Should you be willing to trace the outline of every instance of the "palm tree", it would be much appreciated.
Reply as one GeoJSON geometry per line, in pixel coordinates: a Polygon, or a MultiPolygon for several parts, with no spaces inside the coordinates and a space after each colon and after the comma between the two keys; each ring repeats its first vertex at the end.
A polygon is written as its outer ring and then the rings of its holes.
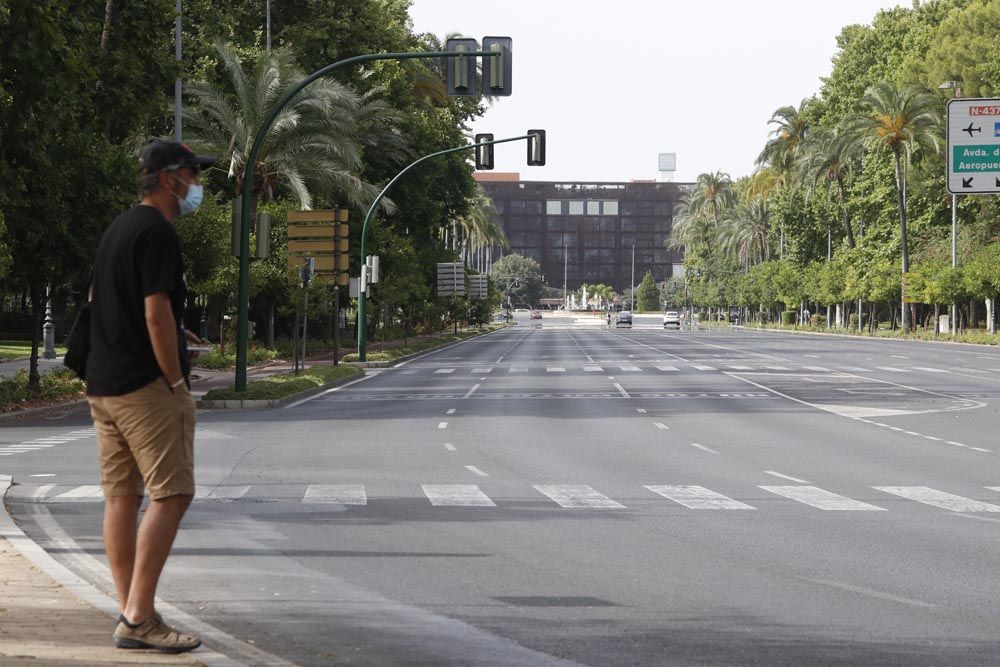
{"type": "Polygon", "coordinates": [[[829,183],[836,184],[844,228],[846,241],[849,247],[855,247],[855,241],[849,212],[846,203],[846,180],[855,166],[863,151],[863,141],[859,139],[859,135],[852,133],[843,127],[832,130],[818,129],[810,134],[804,145],[798,167],[802,180],[814,184],[821,180],[829,183]]]}
{"type": "MultiPolygon", "coordinates": [[[[331,79],[319,79],[301,92],[280,112],[268,133],[251,172],[253,198],[271,200],[279,187],[287,188],[297,195],[301,208],[310,208],[316,196],[328,197],[352,205],[362,205],[374,199],[379,189],[360,178],[364,152],[377,146],[394,159],[405,155],[405,145],[396,129],[397,117],[371,93],[359,95],[347,86],[331,79]]],[[[288,49],[277,49],[259,54],[246,71],[238,53],[221,42],[215,46],[227,76],[223,84],[193,83],[187,89],[194,102],[185,109],[185,121],[191,143],[224,158],[237,192],[241,192],[247,173],[246,160],[258,129],[277,103],[305,76],[288,49]]]]}
{"type": "Polygon", "coordinates": [[[479,271],[487,270],[492,253],[492,249],[498,246],[505,249],[511,248],[509,242],[499,223],[499,215],[493,201],[477,183],[475,190],[468,202],[468,213],[456,220],[457,226],[461,231],[463,258],[474,263],[479,271]]]}
{"type": "MultiPolygon", "coordinates": [[[[869,108],[870,112],[857,115],[851,119],[850,128],[862,138],[887,146],[893,155],[901,238],[901,261],[903,274],[909,273],[906,202],[903,187],[903,160],[909,163],[914,152],[922,148],[939,152],[941,144],[942,113],[940,101],[931,91],[921,86],[913,85],[904,88],[887,81],[882,81],[867,90],[862,100],[869,108]]],[[[904,304],[902,311],[902,329],[907,332],[910,327],[908,311],[904,304]]]]}
{"type": "Polygon", "coordinates": [[[808,100],[802,100],[797,108],[790,105],[781,107],[774,112],[768,124],[776,126],[770,133],[771,137],[757,159],[757,164],[763,166],[768,165],[783,173],[788,174],[792,173],[806,139],[808,129],[804,111],[808,100]]]}
{"type": "Polygon", "coordinates": [[[722,213],[734,202],[733,184],[729,174],[719,171],[713,173],[703,173],[698,176],[694,188],[686,199],[688,214],[697,215],[711,212],[712,219],[717,227],[721,224],[722,213]]]}
{"type": "Polygon", "coordinates": [[[768,203],[766,197],[756,196],[746,202],[741,203],[730,210],[720,231],[719,238],[722,250],[738,259],[740,264],[748,268],[750,265],[767,261],[770,257],[769,239],[770,231],[768,203]]]}

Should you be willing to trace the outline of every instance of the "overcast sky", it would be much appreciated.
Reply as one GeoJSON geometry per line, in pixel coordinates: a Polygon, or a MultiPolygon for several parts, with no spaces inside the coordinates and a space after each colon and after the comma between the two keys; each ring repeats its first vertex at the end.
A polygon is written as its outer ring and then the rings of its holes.
{"type": "Polygon", "coordinates": [[[479,39],[489,34],[513,37],[513,95],[499,100],[472,129],[498,136],[517,136],[532,127],[547,130],[547,166],[528,168],[525,163],[525,148],[519,143],[496,147],[496,170],[521,172],[523,180],[623,180],[656,178],[658,152],[677,153],[677,181],[691,181],[700,173],[720,169],[736,178],[752,172],[754,160],[768,137],[768,120],[775,109],[818,92],[821,78],[830,72],[836,37],[844,25],[870,24],[878,10],[901,4],[884,0],[840,0],[831,3],[808,0],[618,0],[593,3],[576,0],[413,0],[411,11],[415,31],[443,36],[452,32],[479,39]]]}

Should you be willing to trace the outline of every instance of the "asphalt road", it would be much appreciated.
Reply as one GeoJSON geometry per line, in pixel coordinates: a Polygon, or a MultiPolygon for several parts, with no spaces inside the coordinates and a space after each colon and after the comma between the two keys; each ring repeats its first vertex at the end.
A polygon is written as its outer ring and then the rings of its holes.
{"type": "MultiPolygon", "coordinates": [[[[634,328],[610,330],[593,320],[545,316],[381,371],[301,405],[277,411],[203,413],[197,434],[199,497],[186,520],[161,588],[163,599],[204,624],[207,644],[247,664],[352,665],[987,665],[1000,660],[997,548],[1000,524],[1000,350],[981,347],[723,330],[664,332],[655,318],[637,318],[634,328]]],[[[73,412],[0,428],[0,473],[15,477],[7,505],[29,535],[82,577],[111,591],[102,553],[94,439],[83,414],[73,412]]]]}

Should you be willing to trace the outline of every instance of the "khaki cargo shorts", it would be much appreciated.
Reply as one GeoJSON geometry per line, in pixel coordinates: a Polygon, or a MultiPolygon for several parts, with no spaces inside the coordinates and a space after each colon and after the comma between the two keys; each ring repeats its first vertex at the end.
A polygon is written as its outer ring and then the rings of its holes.
{"type": "Polygon", "coordinates": [[[172,391],[162,377],[143,388],[121,396],[92,396],[88,398],[98,440],[101,485],[105,496],[144,495],[144,487],[151,499],[157,500],[176,495],[195,495],[193,442],[196,416],[195,401],[184,385],[172,391]]]}

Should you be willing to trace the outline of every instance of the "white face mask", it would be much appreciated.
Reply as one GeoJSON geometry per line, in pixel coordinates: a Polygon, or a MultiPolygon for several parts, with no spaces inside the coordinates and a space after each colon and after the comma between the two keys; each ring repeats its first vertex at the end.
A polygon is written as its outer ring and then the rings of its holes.
{"type": "Polygon", "coordinates": [[[172,193],[179,199],[179,209],[180,215],[184,215],[195,212],[200,206],[203,200],[204,190],[203,186],[200,184],[187,183],[178,179],[177,180],[188,185],[187,195],[182,199],[177,193],[172,193]]]}

